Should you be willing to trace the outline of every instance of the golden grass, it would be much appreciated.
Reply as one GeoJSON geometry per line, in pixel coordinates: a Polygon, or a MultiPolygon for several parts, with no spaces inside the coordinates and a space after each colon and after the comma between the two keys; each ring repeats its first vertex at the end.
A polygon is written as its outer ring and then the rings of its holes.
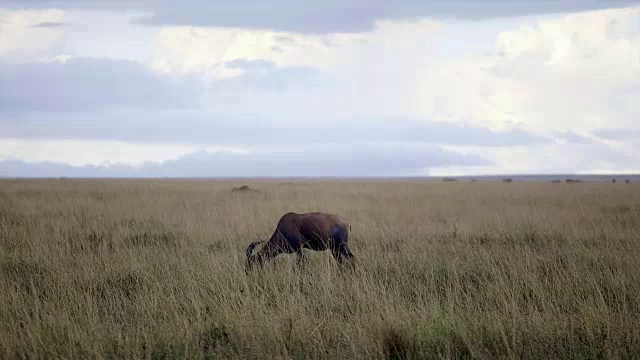
{"type": "Polygon", "coordinates": [[[634,184],[579,184],[411,181],[296,181],[284,183],[278,181],[114,180],[2,180],[0,190],[0,358],[257,358],[545,358],[626,358],[640,355],[640,187],[634,184]],[[270,236],[279,217],[286,212],[326,211],[343,215],[352,220],[353,232],[350,246],[358,261],[355,274],[341,273],[329,252],[307,252],[310,260],[304,269],[297,269],[294,255],[281,255],[261,272],[244,273],[244,251],[249,242],[270,236]],[[232,193],[229,189],[246,183],[260,192],[232,193]]]}

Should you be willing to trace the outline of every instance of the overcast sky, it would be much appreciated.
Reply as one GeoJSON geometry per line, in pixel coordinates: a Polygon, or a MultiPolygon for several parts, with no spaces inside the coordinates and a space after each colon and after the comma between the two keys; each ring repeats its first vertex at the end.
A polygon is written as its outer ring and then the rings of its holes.
{"type": "Polygon", "coordinates": [[[569,173],[640,173],[640,1],[472,1],[360,0],[303,2],[290,0],[183,1],[155,0],[1,0],[0,5],[0,176],[386,176],[569,173]]]}

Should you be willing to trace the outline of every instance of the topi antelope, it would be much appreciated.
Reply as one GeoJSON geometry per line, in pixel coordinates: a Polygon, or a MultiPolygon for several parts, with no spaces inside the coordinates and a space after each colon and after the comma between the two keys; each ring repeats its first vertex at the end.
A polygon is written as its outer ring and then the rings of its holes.
{"type": "Polygon", "coordinates": [[[342,265],[346,264],[353,267],[353,256],[348,247],[348,243],[351,226],[346,219],[338,215],[317,212],[300,214],[290,212],[281,217],[275,230],[269,240],[253,242],[248,247],[246,251],[248,268],[252,268],[255,263],[260,265],[282,253],[297,253],[299,263],[304,262],[303,248],[319,251],[330,249],[334,258],[342,265]],[[255,247],[261,243],[265,243],[256,254],[252,254],[255,247]]]}

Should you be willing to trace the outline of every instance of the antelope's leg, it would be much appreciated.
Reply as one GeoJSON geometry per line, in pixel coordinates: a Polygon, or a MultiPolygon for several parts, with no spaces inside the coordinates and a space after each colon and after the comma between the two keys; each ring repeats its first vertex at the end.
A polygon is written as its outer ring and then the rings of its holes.
{"type": "Polygon", "coordinates": [[[340,229],[336,231],[330,243],[331,247],[332,254],[341,266],[345,263],[345,259],[349,264],[349,265],[353,265],[353,255],[350,250],[348,246],[348,232],[344,229],[340,229]]]}
{"type": "Polygon", "coordinates": [[[338,243],[333,245],[331,249],[333,257],[340,263],[344,263],[342,262],[346,259],[350,259],[353,256],[345,244],[338,243]]]}
{"type": "Polygon", "coordinates": [[[355,261],[354,256],[351,252],[348,246],[348,244],[344,243],[340,250],[343,258],[347,260],[346,263],[351,269],[355,269],[355,261]]]}
{"type": "Polygon", "coordinates": [[[339,248],[339,250],[341,254],[341,256],[345,259],[351,260],[353,257],[353,255],[348,247],[348,245],[346,244],[341,244],[339,248]]]}
{"type": "Polygon", "coordinates": [[[298,266],[302,266],[302,265],[306,264],[308,259],[303,250],[301,246],[296,252],[297,256],[297,262],[298,266]]]}

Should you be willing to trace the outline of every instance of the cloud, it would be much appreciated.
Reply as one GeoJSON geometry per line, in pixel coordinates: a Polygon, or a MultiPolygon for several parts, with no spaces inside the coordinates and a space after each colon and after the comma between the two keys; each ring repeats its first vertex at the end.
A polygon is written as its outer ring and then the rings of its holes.
{"type": "MultiPolygon", "coordinates": [[[[170,73],[203,73],[214,79],[230,79],[245,74],[246,84],[257,85],[250,78],[266,80],[275,85],[284,84],[288,87],[293,84],[299,84],[295,91],[282,92],[258,91],[252,86],[242,86],[242,82],[213,83],[215,97],[222,93],[239,107],[266,110],[276,109],[279,114],[293,114],[302,117],[306,112],[322,113],[326,116],[414,116],[411,102],[416,101],[416,70],[430,66],[436,50],[432,44],[443,25],[432,20],[419,19],[405,22],[389,21],[379,22],[371,33],[352,35],[337,34],[322,36],[241,30],[193,28],[188,27],[163,29],[158,38],[158,45],[154,54],[154,68],[170,73]],[[256,65],[262,64],[260,71],[248,72],[235,66],[235,61],[244,61],[256,65]],[[282,52],[272,52],[273,45],[278,45],[282,52]],[[271,67],[264,67],[269,61],[271,67]]],[[[217,108],[220,104],[212,100],[217,108]]]]}
{"type": "Polygon", "coordinates": [[[134,62],[99,59],[71,59],[65,62],[0,65],[0,130],[5,136],[19,138],[125,140],[135,142],[144,142],[239,145],[248,146],[260,145],[341,143],[350,142],[471,144],[489,146],[500,146],[551,141],[547,137],[533,135],[521,130],[497,131],[463,125],[433,122],[397,116],[351,114],[339,103],[341,95],[332,93],[331,88],[338,88],[345,82],[308,68],[282,67],[266,60],[256,61],[237,59],[228,63],[229,68],[240,70],[240,75],[211,82],[203,94],[191,75],[162,75],[134,62]],[[209,105],[200,107],[200,101],[209,105]]]}
{"type": "MultiPolygon", "coordinates": [[[[131,19],[160,9],[166,3],[139,1],[125,14],[107,2],[92,3],[91,11],[64,10],[59,17],[37,10],[10,12],[9,33],[0,33],[0,80],[0,132],[2,136],[36,141],[63,140],[117,140],[140,144],[172,144],[193,147],[220,146],[272,153],[298,147],[377,143],[381,146],[457,146],[488,157],[493,165],[479,165],[468,171],[548,171],[555,169],[628,171],[640,144],[630,134],[639,134],[640,98],[640,6],[537,17],[507,18],[473,21],[441,18],[403,17],[391,9],[378,19],[375,5],[369,8],[374,19],[362,33],[337,33],[329,31],[286,32],[290,23],[274,31],[254,27],[156,27],[130,24],[131,19]],[[46,22],[71,24],[63,27],[36,27],[46,22]],[[589,154],[593,162],[575,153],[589,154]]],[[[303,5],[320,17],[336,3],[303,5]]],[[[506,10],[484,2],[485,9],[494,15],[506,10]]],[[[366,18],[355,10],[355,23],[366,18]]],[[[222,9],[235,12],[235,3],[222,9]]],[[[547,6],[570,6],[559,2],[547,6]]]]}
{"type": "Polygon", "coordinates": [[[259,70],[268,69],[270,70],[275,68],[276,64],[270,61],[264,60],[257,60],[249,61],[245,59],[235,59],[237,60],[230,61],[226,63],[228,67],[236,69],[249,70],[259,70]]]}
{"type": "Polygon", "coordinates": [[[434,176],[457,175],[470,175],[531,174],[543,174],[602,173],[640,173],[640,156],[637,151],[630,150],[640,146],[640,142],[633,141],[620,148],[615,148],[596,142],[577,144],[573,143],[537,144],[522,146],[483,148],[472,146],[465,146],[447,145],[442,147],[446,150],[453,151],[462,154],[477,154],[481,152],[492,164],[488,166],[482,166],[460,167],[456,166],[439,168],[435,167],[430,169],[429,174],[434,176]]]}
{"type": "Polygon", "coordinates": [[[536,1],[518,2],[458,0],[445,2],[404,0],[391,2],[379,0],[375,1],[357,0],[343,1],[331,0],[310,3],[291,0],[275,0],[267,4],[259,0],[248,0],[232,2],[217,0],[210,1],[200,0],[187,0],[176,7],[175,2],[167,0],[131,0],[127,1],[101,0],[88,2],[77,0],[9,0],[4,2],[5,6],[89,9],[109,9],[147,11],[153,14],[141,19],[141,23],[160,25],[185,25],[263,29],[274,29],[300,33],[361,32],[371,30],[376,20],[393,19],[406,19],[418,17],[479,19],[589,10],[633,4],[633,0],[610,0],[605,3],[597,0],[567,1],[536,1]]]}
{"type": "Polygon", "coordinates": [[[44,24],[51,24],[62,23],[64,20],[64,11],[52,9],[44,10],[26,10],[8,11],[0,8],[0,63],[5,62],[11,62],[30,61],[38,58],[48,53],[50,49],[59,44],[64,35],[64,28],[59,26],[41,26],[44,24]]]}
{"type": "Polygon", "coordinates": [[[72,58],[66,61],[40,62],[17,64],[0,64],[0,113],[18,113],[34,111],[70,112],[75,111],[92,111],[96,112],[113,107],[136,107],[160,109],[165,108],[181,108],[196,105],[197,81],[187,76],[171,76],[158,74],[138,63],[127,61],[117,61],[105,59],[72,58]]]}
{"type": "Polygon", "coordinates": [[[229,99],[246,107],[262,109],[275,102],[281,95],[291,100],[277,111],[296,112],[309,108],[331,117],[330,110],[361,116],[399,116],[460,123],[497,130],[514,128],[545,134],[571,131],[583,137],[596,128],[612,127],[633,128],[640,113],[640,91],[637,84],[640,75],[640,34],[636,25],[640,20],[640,7],[633,7],[557,15],[551,17],[479,22],[451,22],[420,19],[408,21],[379,21],[370,32],[351,36],[285,34],[268,31],[194,28],[188,27],[162,29],[155,55],[156,66],[170,72],[200,72],[210,74],[215,78],[231,78],[244,73],[228,66],[232,60],[270,61],[280,67],[310,68],[321,72],[327,81],[323,83],[313,82],[301,92],[275,95],[261,91],[262,101],[249,87],[243,92],[244,100],[231,93],[229,99]],[[473,45],[469,45],[469,34],[473,34],[473,45]],[[271,51],[277,45],[282,52],[271,51]]]}
{"type": "Polygon", "coordinates": [[[562,132],[555,135],[555,139],[561,143],[578,144],[590,144],[594,142],[594,140],[590,138],[582,136],[570,131],[566,132],[562,132]]]}
{"type": "MultiPolygon", "coordinates": [[[[294,84],[306,87],[312,86],[316,83],[329,80],[327,75],[316,69],[301,67],[281,67],[271,61],[263,60],[248,61],[245,59],[238,59],[225,63],[225,66],[231,69],[241,70],[240,74],[232,78],[222,79],[213,82],[214,95],[224,93],[235,89],[234,92],[241,89],[250,92],[257,90],[269,91],[282,90],[294,84]]],[[[296,90],[304,91],[307,89],[297,89],[296,90]]]]}
{"type": "Polygon", "coordinates": [[[475,155],[462,155],[440,149],[438,147],[400,144],[345,144],[330,146],[313,146],[301,148],[275,149],[262,149],[248,153],[224,152],[211,153],[202,151],[191,153],[175,159],[156,164],[147,163],[141,166],[71,166],[52,162],[29,164],[21,161],[9,160],[0,161],[0,175],[15,177],[56,177],[60,176],[103,177],[240,177],[267,176],[275,177],[296,176],[403,176],[420,175],[429,166],[448,166],[489,165],[487,161],[475,155]]]}
{"type": "Polygon", "coordinates": [[[346,116],[329,118],[308,114],[304,118],[275,116],[256,112],[222,112],[194,110],[174,111],[150,111],[142,110],[112,110],[107,113],[81,112],[51,114],[38,112],[0,116],[0,133],[7,137],[41,139],[116,139],[134,142],[184,143],[203,144],[219,144],[232,146],[289,145],[350,143],[355,142],[450,144],[488,146],[504,146],[550,142],[551,138],[534,135],[519,130],[499,131],[448,123],[439,123],[403,118],[367,117],[355,118],[346,116]]]}
{"type": "Polygon", "coordinates": [[[414,110],[420,115],[443,121],[464,122],[493,129],[518,128],[539,133],[564,132],[570,131],[584,136],[594,129],[610,127],[638,128],[637,116],[640,112],[640,60],[640,6],[565,15],[539,21],[533,26],[523,26],[516,30],[501,32],[497,37],[495,53],[437,62],[432,66],[422,69],[415,76],[419,82],[414,110]]]}
{"type": "Polygon", "coordinates": [[[328,90],[339,81],[328,74],[312,68],[298,67],[281,67],[270,61],[263,60],[249,61],[238,59],[224,64],[227,68],[237,70],[238,74],[233,77],[220,79],[210,82],[208,89],[210,107],[220,110],[237,114],[245,113],[249,109],[259,109],[268,116],[283,116],[294,113],[298,116],[308,113],[313,108],[318,106],[318,102],[324,102],[328,107],[331,100],[327,98],[328,90]]]}
{"type": "Polygon", "coordinates": [[[178,73],[203,73],[215,78],[228,78],[239,74],[238,70],[230,67],[232,61],[239,59],[250,61],[269,61],[281,67],[313,68],[317,70],[325,69],[339,62],[340,54],[333,48],[328,46],[329,39],[336,46],[346,44],[363,35],[330,35],[322,36],[299,34],[289,34],[263,30],[195,27],[185,26],[181,27],[167,27],[159,29],[157,36],[153,39],[154,47],[152,59],[154,68],[165,72],[178,73]],[[274,51],[275,46],[278,50],[274,51]]]}
{"type": "Polygon", "coordinates": [[[596,129],[592,131],[593,135],[603,139],[612,140],[623,140],[639,136],[638,135],[638,131],[632,131],[628,129],[616,128],[603,128],[601,129],[596,129]]]}
{"type": "Polygon", "coordinates": [[[19,161],[27,163],[37,163],[48,162],[76,166],[99,166],[107,164],[134,165],[142,165],[146,163],[159,163],[177,158],[197,150],[194,146],[179,144],[145,144],[108,140],[75,140],[53,139],[37,140],[6,138],[0,140],[0,160],[13,161],[19,161]]]}
{"type": "Polygon", "coordinates": [[[43,21],[45,22],[40,22],[30,26],[33,28],[57,28],[67,26],[67,24],[63,22],[47,21],[43,21]]]}

